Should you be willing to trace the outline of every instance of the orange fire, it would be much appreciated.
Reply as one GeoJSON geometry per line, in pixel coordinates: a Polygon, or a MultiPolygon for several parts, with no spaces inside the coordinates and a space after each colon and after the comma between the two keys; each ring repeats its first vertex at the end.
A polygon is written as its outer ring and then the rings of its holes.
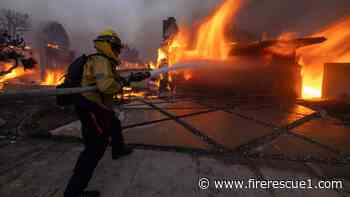
{"type": "Polygon", "coordinates": [[[54,49],[58,49],[61,47],[59,45],[52,43],[47,43],[47,47],[50,48],[54,49]]]}
{"type": "Polygon", "coordinates": [[[184,78],[185,80],[189,80],[192,79],[192,73],[190,71],[186,70],[184,73],[184,78]]]}
{"type": "MultiPolygon", "coordinates": [[[[231,48],[235,43],[225,37],[227,31],[229,26],[233,26],[235,17],[242,5],[242,0],[225,0],[211,15],[201,22],[199,26],[192,31],[185,27],[181,26],[178,33],[174,36],[167,40],[163,47],[158,50],[157,64],[152,64],[151,68],[159,68],[163,60],[166,60],[168,65],[171,66],[181,61],[190,60],[227,60],[229,57],[229,52],[231,48]]],[[[324,64],[330,62],[350,62],[350,17],[336,22],[330,25],[317,33],[312,34],[310,37],[326,37],[327,41],[321,44],[313,45],[297,49],[299,46],[293,46],[293,43],[287,41],[297,37],[295,33],[286,33],[281,35],[278,39],[280,42],[268,49],[273,52],[288,56],[296,51],[297,61],[302,67],[302,99],[322,98],[323,69],[324,64]]],[[[184,73],[184,79],[189,80],[192,76],[190,71],[184,73]]]]}
{"type": "Polygon", "coordinates": [[[59,84],[63,82],[64,78],[64,71],[62,70],[57,70],[51,69],[53,70],[47,70],[43,81],[42,80],[41,85],[54,86],[59,84]]]}
{"type": "MultiPolygon", "coordinates": [[[[24,70],[23,67],[18,67],[14,69],[9,73],[1,77],[0,78],[0,89],[4,88],[3,87],[3,84],[8,81],[17,78],[27,76],[34,76],[35,78],[39,78],[38,73],[40,72],[36,69],[28,70],[24,70]]],[[[40,84],[42,85],[46,85],[51,86],[57,85],[63,82],[64,71],[60,70],[47,70],[45,75],[44,80],[42,80],[40,84]]],[[[5,71],[11,68],[12,64],[4,63],[6,64],[0,64],[0,71],[5,71]]]]}
{"type": "Polygon", "coordinates": [[[290,41],[297,38],[297,33],[293,32],[285,32],[287,33],[283,33],[277,38],[278,42],[272,46],[266,49],[268,51],[281,56],[286,56],[286,57],[290,56],[294,54],[296,49],[297,49],[297,45],[295,43],[291,42],[290,41]]]}
{"type": "Polygon", "coordinates": [[[314,45],[302,48],[297,51],[299,58],[299,64],[303,66],[302,71],[303,82],[302,89],[302,97],[306,99],[315,98],[322,98],[322,88],[323,78],[324,64],[330,62],[339,63],[350,62],[350,17],[340,20],[330,25],[319,32],[314,34],[313,36],[325,36],[327,39],[327,41],[320,45],[314,45]]]}
{"type": "Polygon", "coordinates": [[[194,49],[188,49],[189,45],[190,45],[191,35],[186,28],[180,28],[180,31],[175,37],[169,45],[168,50],[170,52],[169,59],[171,65],[179,61],[189,59],[216,59],[224,60],[228,58],[228,55],[231,48],[229,40],[225,36],[228,28],[234,21],[234,19],[242,4],[240,0],[226,0],[214,11],[213,15],[205,19],[200,25],[194,38],[194,49]]]}
{"type": "MultiPolygon", "coordinates": [[[[231,46],[229,41],[225,36],[228,28],[232,23],[242,3],[241,0],[226,0],[220,5],[219,5],[212,15],[203,20],[194,32],[189,31],[186,27],[180,27],[179,32],[168,40],[166,42],[162,48],[158,49],[158,53],[157,64],[151,64],[152,67],[159,68],[164,64],[163,61],[166,60],[168,65],[171,66],[181,61],[197,59],[204,59],[227,60],[231,46]]],[[[187,71],[184,75],[185,80],[192,78],[190,71],[187,71]]],[[[173,76],[169,75],[170,79],[173,76]]]]}
{"type": "Polygon", "coordinates": [[[121,94],[116,95],[116,98],[120,100],[121,99],[126,99],[138,97],[144,97],[146,95],[145,92],[141,91],[137,91],[135,90],[131,87],[123,87],[123,90],[121,94]]]}
{"type": "MultiPolygon", "coordinates": [[[[33,74],[33,71],[31,70],[24,70],[23,67],[18,67],[14,69],[10,72],[10,73],[0,77],[0,85],[1,83],[2,84],[9,80],[23,76],[33,74]]],[[[0,70],[2,71],[6,71],[10,69],[13,65],[9,63],[3,63],[5,64],[0,64],[0,70]]],[[[0,88],[1,89],[4,87],[1,85],[0,88]]]]}

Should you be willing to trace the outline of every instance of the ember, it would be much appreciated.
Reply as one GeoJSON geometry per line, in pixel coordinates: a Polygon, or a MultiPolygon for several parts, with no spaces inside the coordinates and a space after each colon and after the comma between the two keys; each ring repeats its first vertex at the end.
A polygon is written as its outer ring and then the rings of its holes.
{"type": "Polygon", "coordinates": [[[51,43],[48,43],[47,46],[49,48],[55,49],[59,49],[61,47],[59,45],[51,43]]]}

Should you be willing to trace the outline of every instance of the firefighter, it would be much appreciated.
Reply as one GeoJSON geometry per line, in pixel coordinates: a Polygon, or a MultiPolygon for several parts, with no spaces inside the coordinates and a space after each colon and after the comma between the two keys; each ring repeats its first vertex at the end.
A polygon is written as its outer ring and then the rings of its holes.
{"type": "Polygon", "coordinates": [[[97,84],[98,92],[83,93],[75,98],[74,103],[78,116],[82,124],[82,132],[85,148],[81,153],[75,166],[73,174],[69,181],[64,194],[65,197],[70,197],[87,196],[96,197],[100,195],[98,191],[84,191],[99,161],[102,157],[109,143],[109,137],[111,137],[112,149],[112,159],[117,159],[132,153],[132,149],[125,146],[122,134],[121,124],[120,120],[116,117],[112,107],[113,95],[121,90],[123,85],[123,79],[116,73],[115,66],[119,64],[119,55],[122,49],[122,44],[117,34],[112,30],[106,30],[99,35],[94,41],[95,47],[97,51],[96,55],[90,56],[87,62],[84,66],[84,70],[81,83],[82,87],[97,84]]]}

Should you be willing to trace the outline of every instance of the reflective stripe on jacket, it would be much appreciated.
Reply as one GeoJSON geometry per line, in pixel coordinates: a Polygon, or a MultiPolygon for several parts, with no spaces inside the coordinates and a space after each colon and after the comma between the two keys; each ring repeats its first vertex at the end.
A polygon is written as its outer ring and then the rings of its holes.
{"type": "Polygon", "coordinates": [[[83,93],[83,96],[92,101],[101,105],[106,106],[110,108],[112,104],[114,94],[120,91],[122,87],[121,83],[122,82],[115,80],[119,78],[119,74],[113,68],[112,62],[106,57],[101,55],[93,55],[95,56],[90,56],[87,62],[84,67],[84,70],[81,85],[86,86],[92,85],[96,83],[98,91],[94,92],[83,93]]]}

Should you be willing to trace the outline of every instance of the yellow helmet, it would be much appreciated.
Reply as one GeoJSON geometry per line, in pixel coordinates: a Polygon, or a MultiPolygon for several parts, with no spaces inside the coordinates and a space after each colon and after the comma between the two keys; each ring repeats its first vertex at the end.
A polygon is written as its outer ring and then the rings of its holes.
{"type": "Polygon", "coordinates": [[[106,29],[105,31],[101,32],[100,31],[99,37],[102,36],[100,37],[106,36],[110,36],[119,38],[118,34],[112,29],[106,29]]]}
{"type": "Polygon", "coordinates": [[[99,52],[103,53],[108,56],[114,59],[115,59],[119,58],[117,56],[120,54],[123,47],[121,40],[118,35],[115,31],[111,29],[107,29],[99,34],[97,38],[94,40],[95,46],[95,47],[99,52]]]}

